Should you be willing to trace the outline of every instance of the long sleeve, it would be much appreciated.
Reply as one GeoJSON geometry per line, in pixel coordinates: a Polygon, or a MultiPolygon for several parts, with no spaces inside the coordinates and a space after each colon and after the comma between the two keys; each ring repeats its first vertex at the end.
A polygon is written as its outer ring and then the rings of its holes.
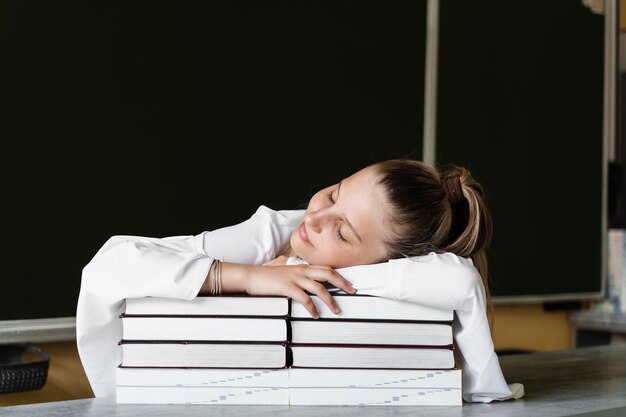
{"type": "Polygon", "coordinates": [[[470,259],[462,258],[450,253],[437,254],[433,253],[425,256],[393,260],[384,263],[338,269],[339,273],[351,282],[360,293],[408,301],[428,306],[455,310],[454,336],[463,369],[463,399],[469,402],[487,402],[521,398],[524,394],[524,386],[518,383],[507,384],[501,370],[492,340],[486,312],[486,300],[485,291],[479,274],[470,259]]]}
{"type": "Polygon", "coordinates": [[[77,306],[77,345],[80,357],[91,386],[96,397],[115,396],[115,369],[121,362],[121,353],[118,344],[122,336],[122,327],[118,316],[123,312],[125,298],[153,296],[190,300],[196,297],[214,259],[251,264],[259,264],[273,258],[288,241],[290,235],[302,215],[302,211],[273,211],[262,205],[249,219],[239,224],[191,236],[179,236],[160,238],[133,236],[113,236],[103,245],[89,263],[83,268],[81,286],[77,306]]]}

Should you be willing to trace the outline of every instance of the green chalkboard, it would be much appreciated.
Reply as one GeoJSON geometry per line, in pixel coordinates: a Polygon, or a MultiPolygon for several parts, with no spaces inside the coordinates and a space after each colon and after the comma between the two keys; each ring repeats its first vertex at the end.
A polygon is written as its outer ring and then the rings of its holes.
{"type": "Polygon", "coordinates": [[[3,227],[1,264],[0,321],[74,316],[82,268],[111,234],[162,236],[193,234],[244,221],[262,204],[277,209],[300,208],[313,192],[373,161],[400,156],[421,158],[426,1],[163,1],[11,1],[0,3],[0,78],[3,227]]]}

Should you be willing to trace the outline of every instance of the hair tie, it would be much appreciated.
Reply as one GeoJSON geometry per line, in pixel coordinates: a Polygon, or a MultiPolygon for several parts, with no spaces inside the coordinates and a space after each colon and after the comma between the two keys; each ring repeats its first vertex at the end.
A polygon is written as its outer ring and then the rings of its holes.
{"type": "Polygon", "coordinates": [[[456,173],[452,173],[446,174],[442,177],[442,182],[443,188],[451,204],[453,205],[463,201],[464,197],[462,190],[462,187],[460,179],[460,174],[456,173]]]}

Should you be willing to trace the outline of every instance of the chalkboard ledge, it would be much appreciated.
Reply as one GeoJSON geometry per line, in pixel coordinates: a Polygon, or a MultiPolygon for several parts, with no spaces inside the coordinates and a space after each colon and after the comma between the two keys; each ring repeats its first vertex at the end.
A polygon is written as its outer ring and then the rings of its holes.
{"type": "Polygon", "coordinates": [[[75,317],[62,317],[60,318],[32,319],[24,320],[12,320],[0,321],[0,337],[1,343],[29,343],[34,342],[38,343],[45,342],[70,341],[76,339],[76,321],[75,317]]]}

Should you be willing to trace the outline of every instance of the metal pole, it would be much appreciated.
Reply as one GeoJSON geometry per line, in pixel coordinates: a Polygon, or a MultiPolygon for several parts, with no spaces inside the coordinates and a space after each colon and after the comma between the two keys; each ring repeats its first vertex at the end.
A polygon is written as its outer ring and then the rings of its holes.
{"type": "Polygon", "coordinates": [[[424,104],[423,157],[423,161],[434,164],[436,160],[436,117],[437,95],[437,75],[438,53],[439,13],[439,0],[428,0],[427,5],[426,57],[425,62],[425,81],[424,104]]]}

